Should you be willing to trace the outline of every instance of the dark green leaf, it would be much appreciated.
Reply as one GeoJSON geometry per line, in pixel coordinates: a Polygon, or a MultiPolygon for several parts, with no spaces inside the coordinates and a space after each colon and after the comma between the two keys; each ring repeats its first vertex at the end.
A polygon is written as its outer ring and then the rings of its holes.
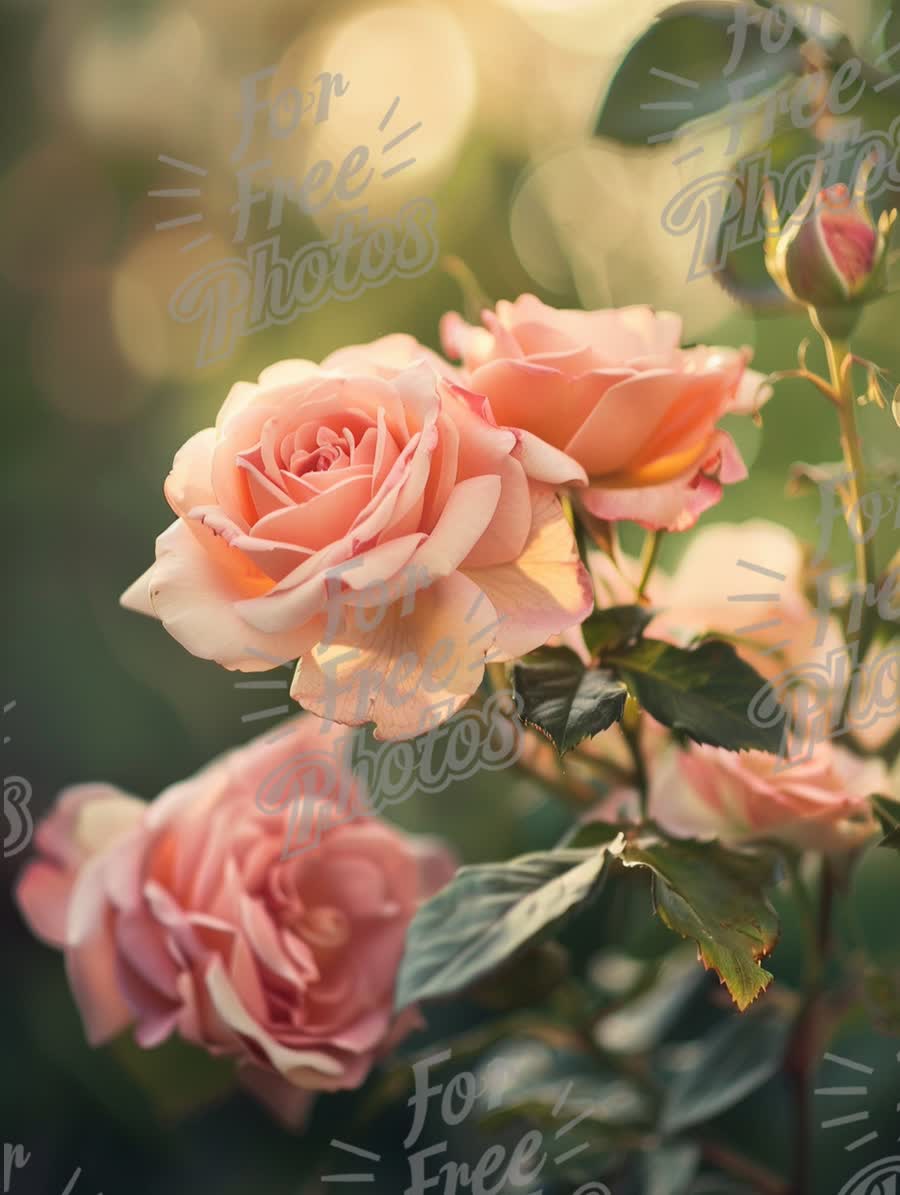
{"type": "Polygon", "coordinates": [[[570,976],[570,954],[558,941],[540,941],[517,954],[470,989],[470,998],[480,1006],[495,1011],[507,1011],[537,1006],[570,976]]]}
{"type": "Polygon", "coordinates": [[[669,953],[657,967],[649,986],[626,999],[622,1006],[604,1015],[595,1028],[598,1044],[619,1054],[635,1054],[648,1052],[658,1046],[699,1003],[707,987],[707,974],[697,966],[695,952],[685,943],[669,953]]]}
{"type": "Polygon", "coordinates": [[[764,892],[772,880],[772,863],[761,857],[729,851],[717,843],[665,839],[649,836],[611,846],[610,851],[627,866],[645,866],[654,874],[654,899],[659,916],[674,932],[697,942],[702,963],[717,972],[741,1010],[745,1009],[768,984],[772,977],[757,961],[771,952],[778,939],[778,919],[764,892]]]}
{"type": "MultiPolygon", "coordinates": [[[[734,100],[751,98],[791,73],[799,73],[803,63],[798,47],[804,39],[796,28],[782,50],[768,53],[762,42],[759,24],[748,25],[744,50],[737,58],[735,33],[728,31],[735,21],[736,6],[730,3],[681,3],[661,13],[647,31],[632,46],[619,67],[606,94],[594,132],[628,144],[645,144],[668,140],[687,122],[718,111],[734,100]]],[[[780,35],[776,28],[767,46],[770,51],[780,35]]],[[[777,15],[767,19],[776,26],[777,15]]]]}
{"type": "Polygon", "coordinates": [[[575,652],[567,648],[544,647],[525,656],[515,666],[513,672],[515,693],[522,699],[522,718],[551,738],[560,755],[569,750],[583,740],[606,729],[621,717],[627,695],[626,686],[607,670],[585,667],[575,652]]]}
{"type": "Polygon", "coordinates": [[[548,1143],[556,1136],[556,1147],[549,1151],[554,1172],[571,1180],[574,1186],[603,1174],[615,1160],[612,1151],[638,1148],[650,1125],[651,1102],[636,1081],[593,1057],[566,1050],[535,1050],[530,1043],[511,1041],[489,1059],[479,1072],[480,1087],[487,1088],[481,1124],[492,1137],[502,1126],[527,1122],[541,1129],[548,1143]]]}
{"type": "Polygon", "coordinates": [[[884,796],[878,795],[871,798],[874,811],[880,823],[885,836],[878,845],[900,850],[900,802],[884,796]]]}
{"type": "Polygon", "coordinates": [[[581,626],[585,642],[592,656],[596,656],[606,650],[638,640],[656,612],[648,607],[638,605],[612,606],[595,612],[581,626]]]}
{"type": "Polygon", "coordinates": [[[237,1085],[234,1066],[226,1060],[213,1057],[199,1048],[174,1037],[152,1050],[140,1048],[129,1034],[122,1034],[109,1047],[112,1054],[149,1099],[160,1116],[166,1119],[183,1117],[229,1094],[237,1085]]]}
{"type": "Polygon", "coordinates": [[[789,1032],[787,1019],[769,1011],[731,1018],[716,1028],[702,1041],[700,1055],[692,1060],[690,1067],[680,1072],[668,1088],[662,1115],[663,1133],[674,1134],[707,1122],[740,1102],[780,1071],[789,1032]]]}
{"type": "Polygon", "coordinates": [[[396,1007],[400,1010],[419,1000],[448,996],[469,986],[511,958],[516,953],[559,925],[566,914],[595,895],[607,860],[606,852],[560,850],[550,853],[528,855],[503,863],[463,867],[446,887],[420,909],[410,926],[397,984],[396,1007]]]}
{"type": "Polygon", "coordinates": [[[637,828],[634,823],[611,823],[599,821],[589,821],[576,824],[558,846],[576,850],[584,850],[606,846],[616,838],[619,834],[627,831],[632,832],[637,828]]]}
{"type": "Polygon", "coordinates": [[[757,725],[749,716],[751,701],[767,683],[728,644],[718,641],[706,641],[692,649],[681,648],[655,640],[644,639],[634,647],[619,649],[606,657],[605,662],[617,671],[641,705],[661,723],[685,734],[696,741],[733,750],[754,749],[777,753],[783,744],[784,713],[767,721],[767,725],[757,725]]]}

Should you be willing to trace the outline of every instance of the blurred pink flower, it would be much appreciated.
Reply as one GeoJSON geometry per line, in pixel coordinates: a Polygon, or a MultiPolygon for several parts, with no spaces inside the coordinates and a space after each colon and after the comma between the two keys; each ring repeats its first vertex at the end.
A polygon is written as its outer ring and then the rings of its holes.
{"type": "Polygon", "coordinates": [[[531,474],[555,485],[587,485],[578,498],[593,515],[606,520],[632,520],[650,529],[686,530],[721,497],[723,484],[743,480],[747,473],[731,438],[716,425],[727,413],[750,413],[770,396],[759,375],[746,369],[750,350],[700,347],[680,350],[681,324],[679,316],[642,307],[592,311],[556,310],[527,294],[482,313],[483,327],[470,326],[456,313],[445,314],[440,328],[445,352],[464,363],[464,385],[486,396],[497,424],[514,429],[520,440],[520,456],[531,474]]]}
{"type": "Polygon", "coordinates": [[[339,727],[303,715],[273,741],[259,739],[221,757],[148,804],[101,784],[67,789],[37,831],[38,858],[25,868],[16,892],[19,906],[34,933],[65,952],[68,977],[91,1043],[103,1043],[134,1023],[137,1043],[150,1049],[175,1032],[215,1054],[237,1058],[242,1080],[288,1123],[301,1124],[315,1093],[360,1086],[376,1059],[419,1022],[416,1012],[392,1016],[393,991],[408,925],[419,904],[451,878],[455,864],[437,841],[411,838],[368,814],[352,774],[340,772],[337,763],[319,773],[320,791],[301,790],[322,830],[317,847],[283,859],[289,809],[268,809],[259,799],[274,775],[323,759],[342,759],[339,727]]]}
{"type": "Polygon", "coordinates": [[[765,678],[769,679],[786,669],[808,670],[810,676],[823,669],[831,653],[841,648],[843,642],[837,620],[827,612],[822,617],[805,593],[806,563],[802,545],[789,529],[767,520],[750,519],[740,523],[714,523],[701,528],[691,538],[672,576],[659,578],[659,588],[650,595],[661,611],[648,628],[648,634],[684,644],[707,631],[732,638],[740,655],[765,678]]]}
{"type": "MultiPolygon", "coordinates": [[[[845,649],[838,621],[827,609],[822,615],[805,594],[806,563],[802,544],[787,528],[767,520],[751,519],[741,523],[715,523],[699,528],[691,538],[672,575],[656,568],[646,594],[658,611],[645,633],[685,647],[699,636],[710,634],[730,640],[740,656],[765,679],[775,683],[776,696],[789,707],[797,727],[815,728],[816,737],[828,737],[832,723],[837,719],[846,682],[846,669],[837,658],[845,649]]],[[[595,555],[592,565],[596,585],[610,605],[632,602],[641,566],[627,555],[620,558],[621,573],[607,556],[595,555]]]]}
{"type": "Polygon", "coordinates": [[[731,846],[755,839],[783,840],[799,848],[836,851],[857,847],[877,832],[878,825],[872,813],[869,797],[886,791],[887,773],[881,760],[863,760],[828,742],[817,742],[805,760],[787,763],[779,756],[757,751],[737,752],[693,744],[682,750],[673,745],[658,762],[652,776],[649,813],[667,831],[680,836],[718,839],[731,846]]]}

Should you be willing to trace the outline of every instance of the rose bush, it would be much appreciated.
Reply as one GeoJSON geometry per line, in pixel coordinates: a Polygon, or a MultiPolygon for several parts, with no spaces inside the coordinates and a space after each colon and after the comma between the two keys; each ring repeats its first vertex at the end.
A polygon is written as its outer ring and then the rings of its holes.
{"type": "Polygon", "coordinates": [[[357,725],[372,719],[380,737],[408,737],[453,714],[480,685],[485,655],[511,659],[583,619],[591,605],[589,583],[558,500],[537,465],[522,460],[516,435],[488,422],[481,399],[454,383],[449,368],[407,336],[342,350],[320,364],[288,360],[263,371],[258,383],[233,386],[213,427],[198,433],[178,452],[164,492],[178,519],[157,539],[155,564],[122,596],[125,606],[154,615],[188,651],[233,669],[256,672],[299,657],[292,694],[305,708],[340,722],[357,725]]]}
{"type": "Polygon", "coordinates": [[[454,873],[451,855],[434,840],[411,838],[366,813],[363,794],[349,775],[321,771],[322,789],[302,798],[316,806],[306,820],[326,824],[315,849],[283,859],[289,816],[287,807],[266,810],[257,799],[268,778],[288,762],[340,747],[339,728],[302,715],[274,740],[260,739],[221,757],[148,804],[106,785],[87,784],[65,791],[35,834],[39,855],[23,872],[16,897],[33,932],[64,951],[70,983],[91,1043],[105,1042],[133,1023],[138,1044],[152,1048],[174,1033],[216,1054],[237,1058],[243,1081],[290,1123],[301,1123],[315,1092],[358,1087],[378,1058],[418,1022],[414,1011],[394,1019],[391,1000],[407,927],[420,902],[436,892],[454,873]],[[350,805],[359,815],[345,820],[350,805]]]}
{"type": "Polygon", "coordinates": [[[732,439],[716,425],[726,413],[750,413],[770,396],[759,375],[747,370],[750,351],[702,347],[680,350],[681,318],[644,307],[592,311],[556,310],[527,294],[483,312],[483,327],[473,327],[453,312],[444,316],[441,327],[443,347],[449,356],[463,360],[465,385],[488,398],[492,415],[501,426],[513,428],[522,441],[524,460],[540,457],[535,474],[558,483],[587,485],[578,496],[590,513],[605,520],[631,520],[652,529],[688,530],[702,513],[720,499],[723,484],[744,480],[746,471],[732,439]]]}

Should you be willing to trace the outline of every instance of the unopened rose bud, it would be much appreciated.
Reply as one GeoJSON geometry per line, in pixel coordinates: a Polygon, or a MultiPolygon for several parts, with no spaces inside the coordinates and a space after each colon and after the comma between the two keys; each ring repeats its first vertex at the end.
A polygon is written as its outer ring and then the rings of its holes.
{"type": "Polygon", "coordinates": [[[876,225],[866,202],[867,182],[877,160],[871,156],[860,169],[852,194],[843,183],[822,189],[823,162],[817,163],[811,183],[799,206],[782,228],[773,193],[768,183],[765,196],[767,225],[766,262],[769,273],[786,296],[813,309],[818,325],[829,335],[845,338],[856,324],[863,304],[883,294],[886,276],[888,238],[897,212],[884,212],[876,225]]]}

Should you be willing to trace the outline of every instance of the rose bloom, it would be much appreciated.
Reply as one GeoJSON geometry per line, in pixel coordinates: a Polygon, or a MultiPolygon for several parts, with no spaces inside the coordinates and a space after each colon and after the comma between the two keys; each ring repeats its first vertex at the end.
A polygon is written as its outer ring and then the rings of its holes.
{"type": "Polygon", "coordinates": [[[822,684],[831,655],[843,646],[838,621],[827,613],[822,617],[804,592],[807,568],[802,544],[787,528],[767,520],[752,519],[739,523],[717,523],[701,528],[691,539],[672,576],[660,578],[659,592],[650,598],[661,610],[648,628],[648,635],[684,644],[706,632],[730,637],[742,658],[768,680],[789,669],[811,684],[822,684]]]}
{"type": "Polygon", "coordinates": [[[149,804],[100,783],[66,789],[34,836],[40,857],[25,868],[17,889],[17,901],[30,927],[44,941],[63,950],[70,983],[91,1044],[103,1043],[134,1023],[137,1044],[149,1049],[175,1033],[215,1054],[236,1058],[242,1080],[286,1122],[300,1125],[316,1092],[359,1087],[377,1059],[419,1021],[415,1011],[392,1017],[393,992],[408,925],[419,905],[452,877],[450,855],[434,841],[409,837],[365,812],[363,795],[343,767],[347,732],[303,714],[274,740],[260,739],[220,757],[149,804]],[[284,850],[292,811],[269,800],[274,779],[324,757],[334,764],[318,771],[319,786],[303,785],[304,821],[322,830],[314,848],[292,853],[284,850]]]}
{"type": "Polygon", "coordinates": [[[864,760],[824,740],[792,753],[791,760],[759,751],[734,752],[694,743],[684,750],[673,747],[658,761],[650,784],[649,814],[667,831],[680,836],[718,839],[733,846],[754,839],[777,839],[799,847],[834,852],[858,847],[879,829],[871,809],[870,796],[887,791],[887,772],[881,760],[864,760]]]}
{"type": "Polygon", "coordinates": [[[604,520],[630,520],[652,529],[684,530],[692,527],[701,513],[719,500],[723,484],[744,480],[747,471],[730,437],[716,426],[726,413],[750,413],[772,393],[760,389],[761,376],[746,369],[750,350],[700,347],[680,350],[681,322],[679,316],[642,307],[594,311],[556,310],[527,294],[482,313],[483,327],[470,326],[456,313],[445,314],[440,328],[446,354],[463,361],[466,386],[488,398],[494,419],[521,437],[523,459],[544,479],[588,486],[577,495],[588,511],[604,520]]]}
{"type": "Polygon", "coordinates": [[[177,454],[164,491],[178,519],[157,539],[155,564],[122,596],[125,606],[153,615],[193,654],[242,671],[259,671],[299,658],[291,694],[303,707],[345,724],[376,723],[378,738],[409,737],[450,716],[470,697],[482,680],[484,659],[514,659],[584,618],[591,608],[589,581],[558,499],[522,459],[517,436],[486,419],[483,400],[457,385],[447,365],[407,336],[390,336],[373,344],[344,349],[322,362],[285,361],[264,371],[258,384],[237,383],[220,410],[215,426],[195,434],[177,454]]]}

